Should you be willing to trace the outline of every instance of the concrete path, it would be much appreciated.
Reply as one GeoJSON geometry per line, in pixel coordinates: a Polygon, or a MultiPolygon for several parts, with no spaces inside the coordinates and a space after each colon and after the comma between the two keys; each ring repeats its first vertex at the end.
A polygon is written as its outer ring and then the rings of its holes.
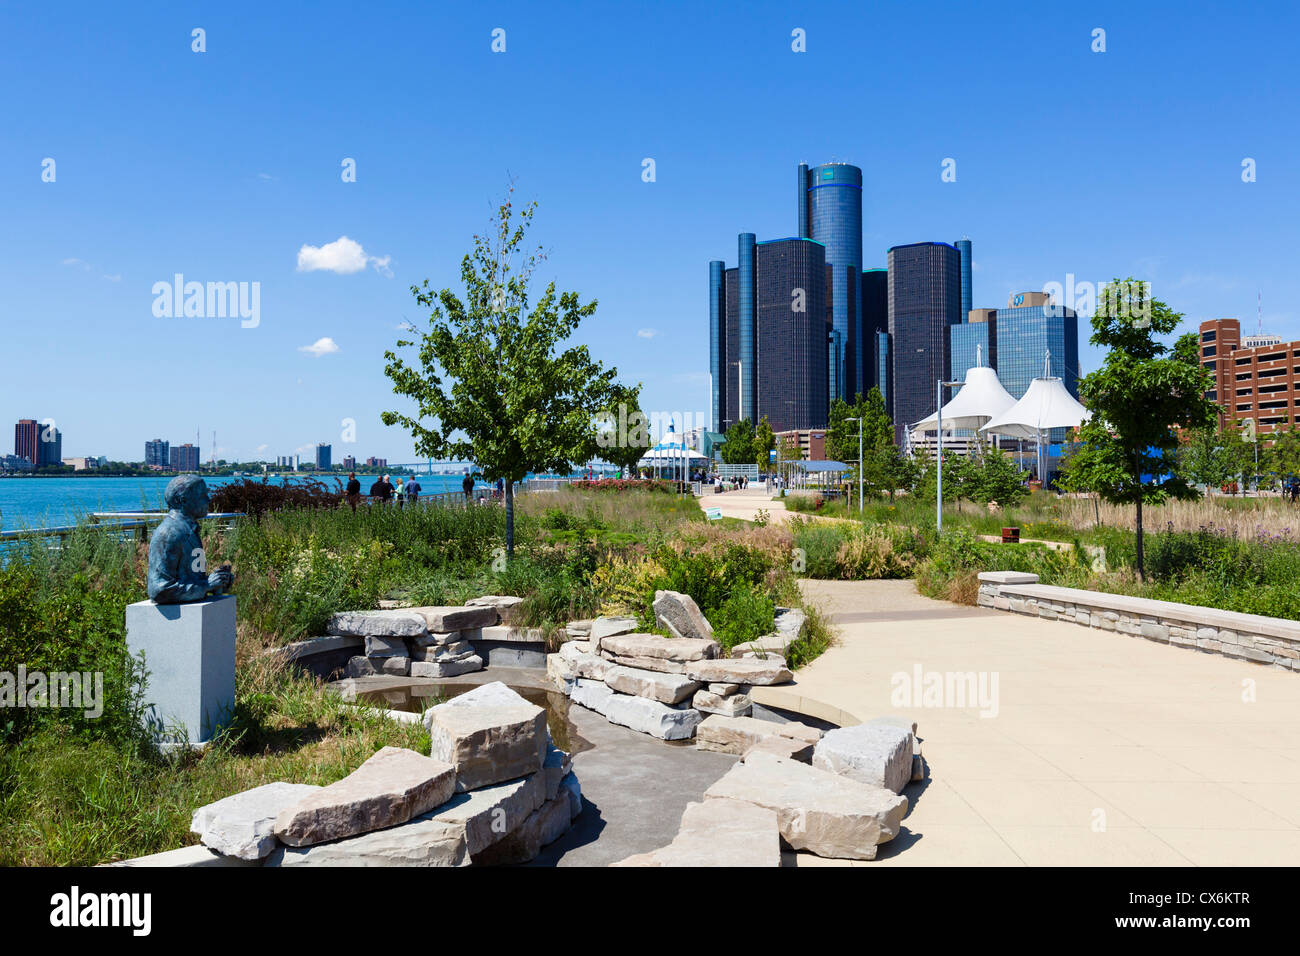
{"type": "MultiPolygon", "coordinates": [[[[801,582],[804,592],[832,615],[842,641],[796,675],[800,692],[854,713],[860,720],[892,713],[916,720],[930,774],[904,791],[912,804],[901,835],[874,862],[851,865],[1294,865],[1300,861],[1300,675],[1072,625],[930,600],[917,594],[911,581],[801,582]],[[970,699],[890,701],[894,686],[911,688],[919,669],[923,689],[926,675],[982,674],[990,699],[983,708],[970,699]]],[[[799,854],[797,865],[850,865],[799,854]]]]}
{"type": "Polygon", "coordinates": [[[718,494],[709,490],[697,500],[702,508],[719,508],[724,517],[732,517],[750,521],[755,520],[759,510],[766,510],[772,522],[785,522],[798,513],[787,510],[785,503],[781,500],[773,500],[776,491],[766,491],[762,483],[753,483],[749,488],[718,494]]]}

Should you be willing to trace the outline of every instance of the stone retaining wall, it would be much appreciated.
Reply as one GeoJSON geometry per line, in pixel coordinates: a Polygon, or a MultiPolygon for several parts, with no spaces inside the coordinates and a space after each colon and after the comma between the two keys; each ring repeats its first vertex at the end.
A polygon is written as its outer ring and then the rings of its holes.
{"type": "Polygon", "coordinates": [[[1168,644],[1300,672],[1300,622],[1210,608],[1079,589],[1040,585],[1036,574],[1016,572],[981,572],[978,602],[980,606],[1116,632],[1168,644]]]}

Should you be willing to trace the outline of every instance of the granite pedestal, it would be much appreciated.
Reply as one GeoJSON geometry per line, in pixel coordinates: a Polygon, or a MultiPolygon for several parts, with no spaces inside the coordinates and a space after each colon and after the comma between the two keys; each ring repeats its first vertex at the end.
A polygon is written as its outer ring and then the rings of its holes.
{"type": "Polygon", "coordinates": [[[231,594],[207,600],[181,604],[158,604],[148,600],[129,605],[125,612],[127,646],[132,657],[144,652],[147,680],[144,692],[144,720],[159,743],[170,747],[187,740],[191,744],[208,743],[229,720],[235,703],[236,598],[231,594]]]}

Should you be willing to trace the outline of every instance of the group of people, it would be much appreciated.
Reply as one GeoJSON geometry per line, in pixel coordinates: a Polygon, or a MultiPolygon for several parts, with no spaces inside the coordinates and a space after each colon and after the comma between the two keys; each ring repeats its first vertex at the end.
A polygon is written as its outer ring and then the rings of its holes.
{"type": "MultiPolygon", "coordinates": [[[[422,487],[413,475],[408,481],[399,476],[396,486],[391,481],[389,475],[381,475],[370,487],[368,497],[372,503],[387,504],[396,501],[399,507],[405,502],[417,503],[422,487]]],[[[354,512],[361,500],[361,484],[354,473],[350,473],[345,489],[345,500],[354,512]]]]}

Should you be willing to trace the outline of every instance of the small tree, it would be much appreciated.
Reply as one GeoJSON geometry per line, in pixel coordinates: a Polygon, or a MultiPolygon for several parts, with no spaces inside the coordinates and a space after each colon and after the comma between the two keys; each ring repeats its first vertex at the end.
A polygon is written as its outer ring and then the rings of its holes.
{"type": "Polygon", "coordinates": [[[556,350],[597,307],[595,300],[582,305],[577,292],[557,293],[552,281],[535,304],[529,305],[529,282],[544,252],[523,250],[523,241],[537,205],[529,203],[513,217],[511,188],[493,218],[490,234],[474,236],[474,249],[462,259],[461,278],[465,288],[464,301],[449,289],[434,292],[427,281],[411,290],[420,306],[432,309],[428,328],[417,340],[398,339],[397,348],[419,346],[412,366],[392,351],[386,351],[386,375],[392,380],[395,393],[414,400],[415,414],[386,411],[380,416],[385,425],[401,424],[411,432],[419,456],[465,458],[476,462],[486,477],[505,479],[506,553],[514,551],[514,485],[531,472],[568,469],[585,457],[593,445],[595,416],[612,402],[616,372],[591,359],[587,346],[574,346],[556,355],[556,350]]]}
{"type": "Polygon", "coordinates": [[[776,442],[775,435],[767,417],[763,415],[755,432],[751,448],[753,456],[752,461],[762,470],[770,469],[771,453],[775,448],[776,442]]]}
{"type": "Polygon", "coordinates": [[[1206,485],[1207,490],[1223,486],[1233,476],[1238,458],[1234,448],[1240,441],[1236,435],[1227,433],[1221,429],[1206,426],[1188,431],[1179,455],[1179,466],[1188,481],[1206,485]]]}
{"type": "Polygon", "coordinates": [[[1213,384],[1209,373],[1200,365],[1196,335],[1188,332],[1171,348],[1156,338],[1174,333],[1182,317],[1161,301],[1149,297],[1148,284],[1129,279],[1110,283],[1099,298],[1092,322],[1092,344],[1109,349],[1102,367],[1080,380],[1080,396],[1092,415],[1078,431],[1082,444],[1069,465],[1073,487],[1092,490],[1111,503],[1134,503],[1137,573],[1144,579],[1142,504],[1198,496],[1177,466],[1178,436],[1175,429],[1207,428],[1216,418],[1216,406],[1205,396],[1213,384]]]}
{"type": "Polygon", "coordinates": [[[754,426],[748,418],[732,424],[727,430],[725,440],[720,449],[720,454],[724,463],[729,464],[743,464],[752,462],[754,458],[753,447],[754,426]]]}

